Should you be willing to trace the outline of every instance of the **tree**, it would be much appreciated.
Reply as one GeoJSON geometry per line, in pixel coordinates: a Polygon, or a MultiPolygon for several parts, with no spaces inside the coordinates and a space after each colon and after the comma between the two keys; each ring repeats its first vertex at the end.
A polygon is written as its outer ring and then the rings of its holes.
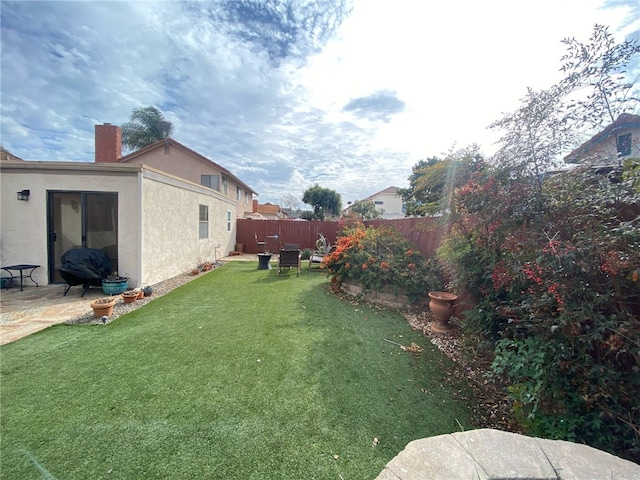
{"type": "Polygon", "coordinates": [[[299,198],[292,194],[285,194],[280,200],[280,206],[284,209],[291,211],[296,211],[300,210],[300,203],[301,203],[299,198]]]}
{"type": "Polygon", "coordinates": [[[315,219],[324,220],[327,218],[339,216],[342,206],[340,194],[332,190],[321,187],[317,184],[312,187],[308,188],[304,193],[302,201],[307,204],[313,207],[314,215],[315,219]]]}
{"type": "Polygon", "coordinates": [[[521,106],[514,112],[506,115],[501,119],[491,124],[489,128],[505,130],[505,132],[498,142],[500,148],[494,157],[495,163],[510,170],[513,177],[521,179],[527,178],[536,183],[540,190],[542,181],[542,174],[550,169],[558,160],[560,155],[572,142],[572,136],[566,119],[563,115],[560,107],[565,91],[561,86],[555,86],[549,89],[537,91],[529,88],[526,95],[521,101],[521,106]]]}
{"type": "Polygon", "coordinates": [[[162,113],[153,106],[136,108],[132,111],[129,122],[124,123],[121,127],[122,131],[122,145],[129,151],[133,151],[170,136],[173,130],[173,125],[165,119],[162,113]]]}
{"type": "Polygon", "coordinates": [[[617,45],[607,27],[596,24],[588,43],[582,43],[574,38],[566,38],[562,41],[567,47],[567,53],[561,58],[562,64],[561,70],[566,75],[561,84],[570,95],[566,102],[567,116],[579,128],[585,125],[596,128],[601,128],[607,124],[613,123],[621,113],[635,111],[639,103],[637,85],[627,77],[627,68],[640,52],[640,43],[636,40],[627,40],[617,45]]]}
{"type": "Polygon", "coordinates": [[[351,205],[350,211],[356,214],[360,215],[363,220],[368,220],[377,218],[381,217],[381,210],[377,209],[373,201],[369,200],[367,201],[356,201],[351,205]]]}
{"type": "Polygon", "coordinates": [[[406,215],[411,216],[429,216],[448,210],[451,196],[454,189],[464,184],[468,179],[471,173],[479,169],[485,163],[477,145],[473,144],[468,147],[455,151],[450,151],[444,160],[434,157],[424,160],[420,160],[412,169],[412,173],[409,177],[410,187],[405,189],[399,189],[399,193],[403,198],[406,205],[406,215]]]}

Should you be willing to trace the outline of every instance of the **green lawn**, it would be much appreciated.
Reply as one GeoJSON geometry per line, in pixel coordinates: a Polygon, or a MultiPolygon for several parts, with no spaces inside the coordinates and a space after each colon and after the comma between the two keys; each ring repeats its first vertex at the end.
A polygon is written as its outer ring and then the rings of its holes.
{"type": "Polygon", "coordinates": [[[454,399],[454,387],[442,381],[451,365],[423,336],[411,330],[401,316],[389,311],[341,301],[327,291],[328,279],[318,272],[304,271],[300,279],[292,272],[276,278],[274,271],[258,271],[255,263],[232,262],[107,325],[60,325],[0,348],[1,360],[1,477],[9,479],[303,479],[375,479],[385,464],[414,439],[471,428],[471,406],[454,399]],[[383,337],[406,346],[415,341],[425,352],[414,356],[384,341],[383,337]]]}

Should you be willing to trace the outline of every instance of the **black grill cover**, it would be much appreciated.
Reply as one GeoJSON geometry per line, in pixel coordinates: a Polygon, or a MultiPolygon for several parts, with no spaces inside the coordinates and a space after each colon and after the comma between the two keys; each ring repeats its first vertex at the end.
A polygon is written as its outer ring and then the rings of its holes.
{"type": "Polygon", "coordinates": [[[76,285],[85,284],[91,281],[101,280],[107,277],[111,272],[111,265],[109,257],[106,253],[99,249],[85,248],[77,248],[66,251],[61,258],[62,263],[59,270],[64,280],[70,285],[76,285]]]}

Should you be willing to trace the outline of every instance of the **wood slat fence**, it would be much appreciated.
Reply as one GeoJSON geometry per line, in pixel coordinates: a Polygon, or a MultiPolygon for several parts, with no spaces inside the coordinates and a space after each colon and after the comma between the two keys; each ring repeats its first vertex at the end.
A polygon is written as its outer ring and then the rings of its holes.
{"type": "MultiPolygon", "coordinates": [[[[261,250],[255,241],[267,241],[268,250],[276,252],[287,243],[297,243],[301,249],[309,248],[313,249],[320,232],[324,235],[330,243],[335,243],[338,229],[338,222],[332,221],[305,221],[237,219],[236,243],[243,244],[245,253],[257,253],[261,250]]],[[[439,219],[429,218],[408,218],[392,220],[376,220],[366,221],[365,224],[376,228],[382,225],[390,225],[414,243],[422,253],[429,257],[434,255],[447,230],[447,226],[441,225],[439,219]]]]}

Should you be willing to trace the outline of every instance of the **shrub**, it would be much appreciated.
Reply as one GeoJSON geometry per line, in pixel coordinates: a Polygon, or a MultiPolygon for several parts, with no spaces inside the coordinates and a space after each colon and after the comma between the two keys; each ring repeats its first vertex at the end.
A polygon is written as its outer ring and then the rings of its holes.
{"type": "Polygon", "coordinates": [[[429,291],[442,289],[444,284],[440,269],[434,259],[427,259],[412,243],[391,227],[386,226],[365,228],[361,223],[353,227],[345,227],[337,240],[335,250],[324,259],[323,266],[328,272],[335,287],[339,288],[342,283],[347,282],[359,284],[366,290],[382,291],[391,287],[397,292],[404,291],[413,302],[422,297],[429,291]]]}
{"type": "Polygon", "coordinates": [[[492,182],[488,189],[486,178],[456,193],[456,214],[465,213],[439,251],[457,288],[475,296],[479,304],[467,316],[467,326],[495,341],[495,356],[490,375],[505,385],[515,415],[529,433],[546,437],[578,441],[636,460],[640,456],[640,343],[640,224],[627,207],[638,204],[638,195],[633,188],[639,174],[620,182],[586,169],[547,180],[536,196],[527,193],[519,209],[513,209],[512,199],[517,183],[510,181],[492,182]],[[474,223],[470,223],[468,212],[474,214],[474,223]]]}

